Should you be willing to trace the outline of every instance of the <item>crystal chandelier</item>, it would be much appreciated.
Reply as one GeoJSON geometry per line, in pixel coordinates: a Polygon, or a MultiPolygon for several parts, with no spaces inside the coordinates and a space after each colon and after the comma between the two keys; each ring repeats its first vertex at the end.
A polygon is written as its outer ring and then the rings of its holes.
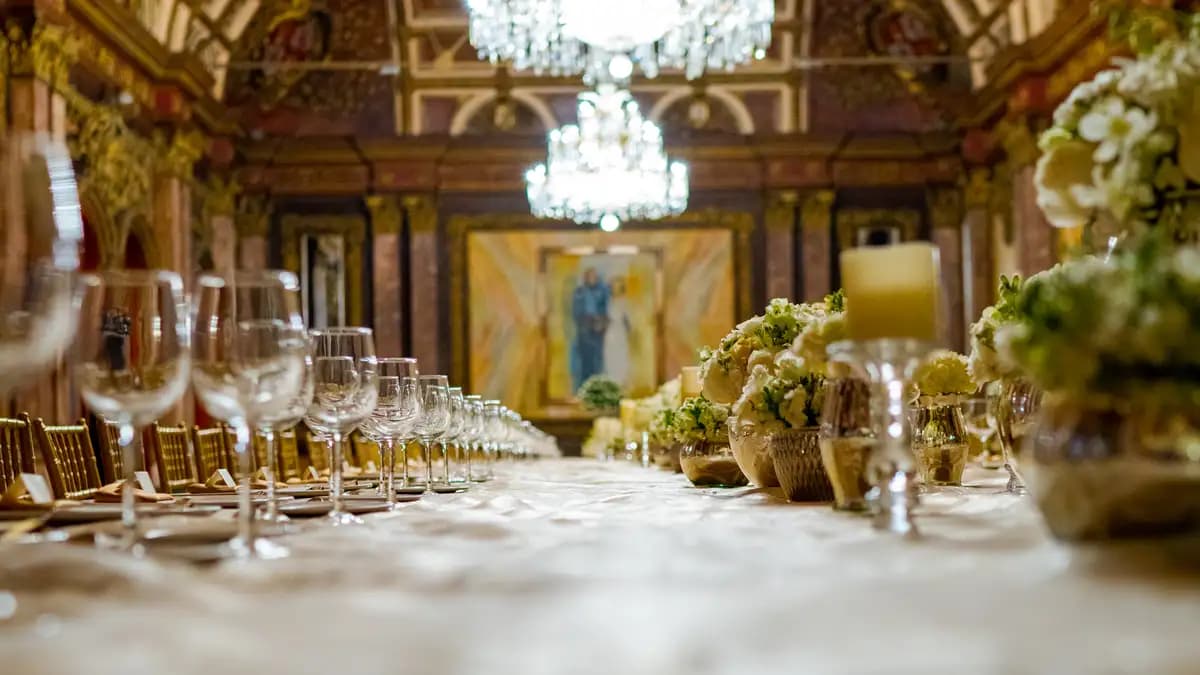
{"type": "Polygon", "coordinates": [[[686,209],[688,198],[688,168],[680,161],[668,162],[660,130],[654,123],[644,119],[637,104],[628,92],[611,85],[601,85],[596,92],[586,92],[578,96],[578,125],[567,125],[548,134],[548,161],[532,166],[526,173],[527,195],[534,215],[545,218],[570,219],[580,224],[597,223],[606,231],[615,231],[622,221],[633,219],[657,219],[681,213],[686,209]]]}
{"type": "Polygon", "coordinates": [[[646,77],[654,78],[662,68],[682,69],[690,80],[698,77],[707,69],[731,69],[737,65],[764,57],[770,42],[775,9],[773,0],[468,0],[470,40],[482,57],[493,62],[510,61],[516,69],[556,75],[584,74],[585,82],[624,81],[630,75],[629,59],[637,63],[646,77]]]}

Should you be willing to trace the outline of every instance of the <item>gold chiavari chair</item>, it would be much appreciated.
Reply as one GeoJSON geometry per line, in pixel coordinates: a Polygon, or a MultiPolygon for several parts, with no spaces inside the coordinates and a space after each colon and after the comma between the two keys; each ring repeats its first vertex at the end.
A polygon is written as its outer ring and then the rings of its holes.
{"type": "Polygon", "coordinates": [[[47,425],[39,418],[34,424],[38,444],[56,499],[84,499],[94,496],[102,486],[95,454],[91,442],[85,419],[74,425],[47,425]]]}
{"type": "Polygon", "coordinates": [[[328,445],[325,440],[319,437],[311,431],[308,431],[306,435],[306,442],[309,464],[319,472],[324,473],[329,471],[329,452],[328,445]]]}
{"type": "Polygon", "coordinates": [[[100,450],[100,464],[103,482],[108,485],[124,478],[123,457],[119,441],[120,429],[117,423],[102,420],[99,425],[97,437],[100,450]]]}
{"type": "Polygon", "coordinates": [[[278,453],[278,463],[280,474],[280,480],[287,480],[300,477],[300,464],[298,444],[296,433],[294,429],[276,433],[276,445],[278,453]]]}
{"type": "Polygon", "coordinates": [[[151,455],[158,471],[158,488],[163,492],[169,493],[175,490],[186,490],[188,486],[200,480],[196,474],[196,465],[192,456],[187,425],[171,426],[162,426],[155,422],[151,428],[149,436],[151,455]]]}
{"type": "Polygon", "coordinates": [[[230,461],[225,446],[226,433],[224,427],[203,428],[193,427],[193,450],[195,459],[198,482],[204,482],[218,469],[224,468],[232,471],[237,467],[230,461]]]}
{"type": "Polygon", "coordinates": [[[0,493],[6,491],[20,473],[33,473],[35,469],[31,425],[27,414],[22,413],[20,418],[0,418],[0,493]]]}
{"type": "MultiPolygon", "coordinates": [[[[225,466],[232,472],[239,467],[239,463],[236,452],[237,442],[236,430],[230,426],[226,425],[222,425],[225,430],[225,453],[227,465],[225,466]]],[[[261,465],[257,459],[257,453],[256,442],[257,432],[251,432],[251,471],[255,471],[261,465]]]]}
{"type": "Polygon", "coordinates": [[[368,469],[369,463],[374,463],[375,467],[380,467],[382,463],[380,447],[378,443],[368,439],[360,433],[354,433],[352,437],[353,457],[350,458],[354,465],[364,470],[368,469]]]}

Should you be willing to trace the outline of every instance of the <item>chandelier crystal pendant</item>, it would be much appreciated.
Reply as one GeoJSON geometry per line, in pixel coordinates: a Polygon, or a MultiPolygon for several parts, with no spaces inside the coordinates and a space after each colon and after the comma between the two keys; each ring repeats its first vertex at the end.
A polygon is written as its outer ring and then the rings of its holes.
{"type": "Polygon", "coordinates": [[[668,161],[661,132],[654,123],[644,119],[637,104],[628,92],[609,84],[578,96],[578,124],[565,126],[548,133],[548,160],[531,167],[526,173],[527,194],[533,214],[539,217],[572,220],[580,224],[598,223],[606,231],[615,231],[622,222],[633,219],[652,220],[682,213],[686,209],[689,195],[687,165],[679,161],[668,161]]]}
{"type": "Polygon", "coordinates": [[[484,60],[511,62],[515,69],[560,75],[583,74],[586,83],[626,80],[609,74],[609,65],[617,56],[635,61],[646,77],[654,78],[662,68],[682,69],[690,80],[699,77],[707,69],[730,69],[753,59],[763,59],[770,44],[775,7],[772,0],[555,0],[468,0],[470,41],[484,60]]]}

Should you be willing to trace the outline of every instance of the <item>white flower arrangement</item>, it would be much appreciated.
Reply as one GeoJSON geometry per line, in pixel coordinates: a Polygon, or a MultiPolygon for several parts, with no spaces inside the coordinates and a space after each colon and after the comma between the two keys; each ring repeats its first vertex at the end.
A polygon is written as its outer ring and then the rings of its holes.
{"type": "Polygon", "coordinates": [[[759,433],[768,434],[790,428],[802,428],[815,426],[819,422],[821,395],[824,379],[821,374],[813,372],[802,358],[789,349],[779,353],[772,370],[760,365],[755,367],[748,379],[738,400],[734,405],[732,411],[739,424],[753,425],[759,433]]]}
{"type": "Polygon", "coordinates": [[[756,366],[772,367],[774,357],[791,344],[809,319],[809,313],[805,306],[794,304],[783,298],[774,298],[768,305],[763,315],[756,316],[739,324],[712,350],[706,349],[701,352],[701,378],[705,396],[715,402],[730,404],[737,400],[749,374],[756,366]]]}
{"type": "Polygon", "coordinates": [[[1026,281],[1014,303],[1013,319],[998,330],[995,341],[1002,360],[1045,390],[1080,398],[1107,398],[1133,405],[1160,403],[1190,407],[1200,406],[1200,352],[1194,339],[1200,322],[1200,251],[1193,248],[1172,249],[1157,238],[1147,238],[1131,251],[1120,252],[1108,260],[1089,257],[1061,264],[1026,281]]]}
{"type": "Polygon", "coordinates": [[[974,393],[977,389],[977,385],[970,372],[967,357],[950,350],[937,350],[928,355],[915,372],[913,380],[919,396],[928,397],[962,396],[974,393]]]}
{"type": "Polygon", "coordinates": [[[1200,205],[1196,198],[1200,184],[1200,97],[1193,93],[1200,90],[1200,30],[1194,27],[1186,38],[1164,40],[1136,59],[1116,60],[1117,68],[1099,73],[1092,81],[1079,85],[1055,112],[1053,126],[1044,132],[1038,142],[1043,152],[1036,169],[1037,202],[1051,223],[1061,228],[1106,221],[1123,230],[1137,231],[1153,225],[1179,231],[1198,220],[1200,205]]]}
{"type": "Polygon", "coordinates": [[[812,306],[812,317],[793,343],[791,348],[792,352],[801,358],[811,372],[828,377],[841,377],[849,374],[849,370],[845,363],[828,361],[827,348],[832,343],[849,338],[845,316],[844,292],[840,290],[826,297],[822,306],[812,306]]]}
{"type": "Polygon", "coordinates": [[[581,454],[588,457],[604,457],[607,453],[607,449],[613,442],[623,439],[623,429],[620,419],[613,417],[598,417],[593,420],[591,431],[582,445],[581,454]]]}
{"type": "Polygon", "coordinates": [[[971,350],[968,360],[968,368],[971,376],[979,385],[993,382],[1015,374],[1014,369],[1000,360],[995,343],[995,335],[1002,326],[1015,320],[1015,304],[1023,283],[1019,276],[1007,277],[1002,275],[997,290],[998,300],[995,304],[984,309],[979,320],[970,326],[970,338],[971,350]]]}

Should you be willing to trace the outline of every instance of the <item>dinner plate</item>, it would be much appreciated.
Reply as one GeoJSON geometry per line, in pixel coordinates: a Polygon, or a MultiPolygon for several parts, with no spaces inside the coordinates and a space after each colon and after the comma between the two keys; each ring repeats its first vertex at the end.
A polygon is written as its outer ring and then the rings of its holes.
{"type": "MultiPolygon", "coordinates": [[[[95,503],[91,504],[81,504],[56,508],[47,521],[48,525],[79,524],[121,519],[122,504],[95,503]]],[[[151,504],[137,506],[137,512],[139,516],[183,515],[188,516],[207,516],[219,511],[217,507],[196,506],[192,507],[162,506],[151,504]]]]}
{"type": "Polygon", "coordinates": [[[326,496],[330,493],[327,485],[323,484],[319,485],[315,484],[314,485],[298,486],[277,489],[275,493],[279,496],[289,496],[302,498],[305,497],[319,497],[326,496]]]}
{"type": "MultiPolygon", "coordinates": [[[[282,505],[278,508],[281,513],[293,518],[310,517],[319,517],[328,514],[332,509],[332,502],[323,500],[311,500],[282,505]]],[[[377,498],[373,500],[357,499],[349,500],[344,503],[343,509],[352,514],[366,514],[388,510],[388,505],[386,501],[377,498]]],[[[397,499],[398,503],[408,501],[414,501],[418,498],[409,497],[405,499],[397,499]]]]}
{"type": "MultiPolygon", "coordinates": [[[[204,505],[228,508],[235,508],[239,506],[239,496],[235,494],[233,495],[188,495],[183,498],[192,505],[204,505]]],[[[256,506],[267,504],[267,499],[265,495],[251,494],[251,503],[256,506]]],[[[277,500],[281,502],[294,499],[294,496],[277,496],[277,500]]]]}
{"type": "MultiPolygon", "coordinates": [[[[434,485],[433,492],[440,494],[447,494],[463,492],[468,490],[470,486],[464,485],[434,485]]],[[[414,486],[410,487],[404,487],[396,488],[397,494],[409,495],[422,494],[427,490],[422,486],[414,486]]]]}

